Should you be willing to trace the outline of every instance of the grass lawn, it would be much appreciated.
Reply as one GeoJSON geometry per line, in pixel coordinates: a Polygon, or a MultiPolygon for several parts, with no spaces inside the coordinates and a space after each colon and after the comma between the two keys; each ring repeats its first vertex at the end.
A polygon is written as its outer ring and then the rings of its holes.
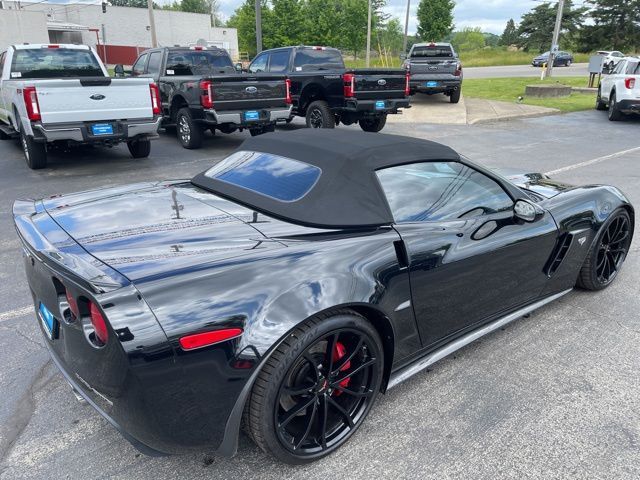
{"type": "MultiPolygon", "coordinates": [[[[557,83],[578,87],[587,87],[587,77],[558,77],[553,79],[546,79],[542,81],[532,78],[498,78],[476,79],[464,79],[462,91],[465,97],[474,98],[481,98],[511,102],[517,101],[518,97],[524,95],[526,85],[557,83]]],[[[560,98],[524,98],[523,104],[542,106],[552,108],[556,108],[564,112],[594,109],[595,95],[590,93],[573,93],[568,97],[560,98]]]]}

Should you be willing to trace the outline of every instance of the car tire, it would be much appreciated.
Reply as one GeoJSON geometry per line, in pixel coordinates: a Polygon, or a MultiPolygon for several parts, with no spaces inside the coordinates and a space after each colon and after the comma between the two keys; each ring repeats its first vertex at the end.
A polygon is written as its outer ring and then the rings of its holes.
{"type": "Polygon", "coordinates": [[[181,108],[176,115],[176,122],[177,136],[182,146],[187,149],[197,149],[201,147],[203,141],[204,133],[202,126],[194,121],[189,108],[181,108]]]}
{"type": "Polygon", "coordinates": [[[601,92],[601,88],[599,87],[598,89],[595,106],[596,110],[602,111],[607,110],[607,106],[605,102],[602,101],[601,92]]]}
{"type": "Polygon", "coordinates": [[[266,132],[264,130],[263,128],[253,128],[248,130],[252,138],[253,137],[258,136],[266,132]]]}
{"type": "Polygon", "coordinates": [[[459,103],[459,102],[461,95],[461,88],[458,88],[451,93],[450,98],[450,103],[455,104],[459,103]]]}
{"type": "Polygon", "coordinates": [[[567,60],[565,63],[565,67],[570,67],[572,63],[572,61],[571,60],[567,60]]]}
{"type": "Polygon", "coordinates": [[[21,128],[20,135],[20,142],[22,147],[26,162],[29,168],[34,170],[46,168],[47,163],[47,155],[46,144],[44,143],[35,142],[32,135],[26,135],[21,128]]]}
{"type": "Polygon", "coordinates": [[[623,115],[620,111],[617,105],[616,100],[616,95],[613,91],[610,98],[608,108],[608,119],[611,121],[617,121],[621,120],[623,115]]]}
{"type": "Polygon", "coordinates": [[[359,120],[359,125],[362,130],[366,132],[378,132],[382,130],[386,124],[387,116],[386,114],[373,118],[367,118],[359,120]]]}
{"type": "Polygon", "coordinates": [[[582,266],[576,283],[578,287],[589,290],[601,290],[610,285],[616,277],[623,264],[630,247],[633,231],[633,225],[628,212],[622,208],[613,212],[601,228],[592,244],[586,259],[582,266]]]}
{"type": "Polygon", "coordinates": [[[365,319],[349,310],[307,320],[295,328],[282,342],[268,359],[258,375],[245,410],[245,422],[249,435],[261,449],[283,462],[291,464],[305,464],[325,457],[344,444],[364,421],[379,392],[384,369],[383,348],[377,330],[365,319]]]}
{"type": "Polygon", "coordinates": [[[138,140],[132,140],[127,142],[127,147],[132,157],[136,159],[148,157],[150,153],[151,147],[151,141],[148,139],[140,139],[138,140]]]}
{"type": "Polygon", "coordinates": [[[308,128],[335,128],[335,117],[327,102],[323,100],[313,101],[307,108],[306,115],[306,123],[308,128]]]}

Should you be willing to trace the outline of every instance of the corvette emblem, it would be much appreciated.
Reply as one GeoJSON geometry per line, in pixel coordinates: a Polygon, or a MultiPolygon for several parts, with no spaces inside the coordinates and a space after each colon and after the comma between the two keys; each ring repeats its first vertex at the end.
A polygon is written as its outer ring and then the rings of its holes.
{"type": "Polygon", "coordinates": [[[578,239],[578,242],[581,246],[584,245],[585,241],[586,241],[586,237],[582,237],[578,239]]]}

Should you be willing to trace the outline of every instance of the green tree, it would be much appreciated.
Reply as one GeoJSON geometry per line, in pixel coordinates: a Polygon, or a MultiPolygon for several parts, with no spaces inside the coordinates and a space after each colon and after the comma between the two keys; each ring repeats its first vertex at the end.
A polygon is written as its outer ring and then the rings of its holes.
{"type": "Polygon", "coordinates": [[[484,35],[479,27],[472,28],[470,27],[466,27],[461,31],[455,32],[452,37],[451,42],[457,52],[463,52],[481,49],[485,46],[485,39],[484,35]]]}
{"type": "Polygon", "coordinates": [[[380,25],[377,31],[377,39],[382,50],[386,50],[396,56],[401,53],[404,35],[403,30],[403,26],[398,18],[391,18],[382,25],[380,25]]]}
{"type": "Polygon", "coordinates": [[[301,0],[272,0],[273,34],[273,42],[275,46],[284,46],[297,45],[303,43],[304,26],[303,3],[301,0]]]}
{"type": "MultiPolygon", "coordinates": [[[[535,7],[529,12],[523,15],[518,31],[519,38],[516,44],[525,49],[539,52],[548,51],[550,47],[555,21],[557,10],[557,4],[544,3],[535,7]]],[[[584,16],[587,9],[583,7],[577,8],[573,8],[571,0],[569,0],[565,3],[561,26],[560,39],[560,45],[577,33],[584,20],[584,16]]]]}
{"type": "Polygon", "coordinates": [[[210,13],[210,7],[205,0],[181,0],[180,7],[181,11],[185,12],[206,14],[210,13]]]}
{"type": "MultiPolygon", "coordinates": [[[[248,52],[250,57],[255,56],[257,51],[256,41],[255,18],[255,0],[245,0],[235,11],[227,23],[227,27],[238,29],[238,36],[239,50],[242,52],[248,52]]],[[[260,0],[262,3],[262,18],[263,48],[271,48],[272,44],[269,40],[272,38],[270,34],[273,30],[271,20],[272,20],[271,11],[266,0],[260,0]]]]}
{"type": "MultiPolygon", "coordinates": [[[[367,24],[368,14],[368,2],[360,0],[342,0],[343,7],[342,11],[342,15],[338,22],[339,24],[339,46],[353,53],[354,57],[357,58],[359,53],[366,49],[367,24]]],[[[374,23],[372,18],[372,24],[374,23]]]]}
{"type": "Polygon", "coordinates": [[[420,38],[425,41],[439,41],[449,34],[453,31],[453,10],[456,3],[452,0],[420,0],[417,11],[418,26],[417,27],[417,33],[420,38]]]}
{"type": "Polygon", "coordinates": [[[508,46],[512,45],[517,44],[519,38],[518,34],[518,30],[515,23],[512,18],[508,20],[500,40],[499,44],[504,46],[508,46]]]}
{"type": "Polygon", "coordinates": [[[589,14],[594,24],[585,26],[581,34],[581,41],[580,50],[585,51],[604,49],[640,51],[640,0],[586,0],[591,7],[589,14]]]}
{"type": "Polygon", "coordinates": [[[304,21],[303,26],[303,43],[311,45],[337,46],[340,42],[340,23],[342,16],[343,6],[341,0],[305,0],[303,10],[304,21]]]}

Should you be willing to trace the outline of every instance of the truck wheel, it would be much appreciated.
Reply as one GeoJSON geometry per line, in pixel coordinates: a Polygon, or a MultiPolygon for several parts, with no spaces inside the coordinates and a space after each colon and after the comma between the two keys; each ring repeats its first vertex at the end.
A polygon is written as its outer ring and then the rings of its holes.
{"type": "Polygon", "coordinates": [[[149,139],[141,139],[139,140],[133,140],[127,142],[127,146],[130,153],[133,158],[144,158],[148,157],[150,153],[151,143],[149,139]]]}
{"type": "Polygon", "coordinates": [[[608,114],[608,119],[611,121],[617,121],[621,120],[623,115],[620,111],[617,105],[616,100],[616,96],[615,92],[611,94],[609,103],[608,114]]]}
{"type": "Polygon", "coordinates": [[[183,108],[178,111],[176,118],[177,136],[183,147],[187,149],[197,149],[201,147],[203,139],[203,130],[200,125],[196,123],[193,119],[189,108],[183,108]]]}
{"type": "Polygon", "coordinates": [[[20,136],[20,140],[27,165],[32,169],[41,169],[46,167],[47,163],[47,159],[46,144],[35,142],[32,136],[26,135],[21,129],[20,136]]]}
{"type": "Polygon", "coordinates": [[[320,100],[311,103],[307,109],[306,116],[306,123],[308,128],[335,128],[335,117],[326,101],[320,100]]]}
{"type": "Polygon", "coordinates": [[[374,118],[359,119],[359,124],[361,129],[366,132],[377,132],[381,131],[384,127],[386,123],[387,115],[385,114],[378,117],[374,118]]]}
{"type": "Polygon", "coordinates": [[[461,94],[461,88],[458,88],[451,93],[450,98],[450,103],[455,104],[459,103],[460,98],[461,94]]]}
{"type": "Polygon", "coordinates": [[[595,106],[596,110],[602,111],[607,110],[607,105],[602,100],[601,93],[601,89],[599,86],[596,100],[596,104],[595,106]]]}

